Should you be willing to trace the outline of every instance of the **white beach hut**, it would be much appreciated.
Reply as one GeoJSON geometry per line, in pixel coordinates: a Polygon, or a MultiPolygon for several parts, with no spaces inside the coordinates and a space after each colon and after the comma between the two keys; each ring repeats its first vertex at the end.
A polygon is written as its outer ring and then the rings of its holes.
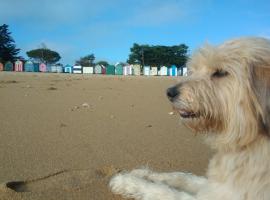
{"type": "Polygon", "coordinates": [[[163,76],[167,76],[168,74],[168,68],[165,66],[163,66],[160,68],[159,75],[163,76]]]}
{"type": "Polygon", "coordinates": [[[82,66],[80,65],[74,65],[73,68],[73,73],[77,74],[81,74],[82,72],[82,66]]]}
{"type": "Polygon", "coordinates": [[[157,67],[151,67],[150,75],[155,76],[157,76],[158,75],[158,71],[157,67]]]}
{"type": "Polygon", "coordinates": [[[82,70],[83,74],[93,74],[94,72],[94,68],[90,66],[88,67],[89,66],[85,67],[85,65],[82,69],[84,70],[82,70]]]}
{"type": "Polygon", "coordinates": [[[143,73],[145,76],[149,76],[150,74],[150,66],[144,66],[143,69],[143,73]]]}
{"type": "Polygon", "coordinates": [[[123,68],[123,75],[132,75],[133,73],[132,74],[133,70],[132,65],[125,65],[123,68]]]}
{"type": "Polygon", "coordinates": [[[102,67],[104,66],[100,65],[96,65],[94,68],[94,73],[97,74],[102,74],[102,67]]]}
{"type": "Polygon", "coordinates": [[[132,73],[133,75],[137,75],[137,76],[141,75],[141,66],[138,64],[133,64],[135,65],[131,65],[132,69],[132,73]]]}

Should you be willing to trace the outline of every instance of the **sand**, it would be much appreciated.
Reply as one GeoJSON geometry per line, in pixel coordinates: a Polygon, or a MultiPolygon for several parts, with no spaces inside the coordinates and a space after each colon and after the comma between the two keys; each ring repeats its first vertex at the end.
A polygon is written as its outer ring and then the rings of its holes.
{"type": "Polygon", "coordinates": [[[110,176],[120,170],[128,170],[142,166],[147,166],[156,171],[188,171],[200,175],[204,175],[211,152],[203,142],[202,136],[196,136],[181,124],[177,115],[171,115],[172,109],[165,95],[166,88],[175,83],[178,78],[166,77],[128,77],[120,76],[57,74],[0,72],[0,79],[0,184],[0,199],[47,200],[72,200],[94,200],[123,199],[119,196],[114,195],[110,192],[107,186],[110,176]]]}

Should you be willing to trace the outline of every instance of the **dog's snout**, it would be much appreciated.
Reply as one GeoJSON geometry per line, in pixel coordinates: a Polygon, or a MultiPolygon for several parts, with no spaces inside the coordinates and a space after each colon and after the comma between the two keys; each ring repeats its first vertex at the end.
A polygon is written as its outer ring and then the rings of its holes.
{"type": "Polygon", "coordinates": [[[180,94],[179,89],[178,91],[177,87],[173,86],[175,87],[171,87],[167,89],[167,96],[171,101],[180,94]]]}

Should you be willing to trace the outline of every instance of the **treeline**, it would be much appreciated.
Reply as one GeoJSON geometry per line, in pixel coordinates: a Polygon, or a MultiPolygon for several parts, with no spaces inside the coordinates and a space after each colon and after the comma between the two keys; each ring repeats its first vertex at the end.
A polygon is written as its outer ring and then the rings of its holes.
{"type": "MultiPolygon", "coordinates": [[[[142,66],[157,66],[155,67],[176,65],[178,67],[183,68],[188,58],[188,46],[184,44],[169,46],[155,45],[157,46],[145,45],[141,45],[134,43],[130,50],[129,58],[126,62],[130,64],[139,64],[142,66]]],[[[8,29],[8,25],[4,24],[0,27],[0,62],[5,63],[8,61],[14,62],[16,59],[24,60],[22,57],[18,56],[20,49],[16,47],[14,39],[11,37],[11,33],[8,29]]],[[[48,48],[43,44],[41,48],[34,49],[30,51],[26,52],[27,56],[32,60],[36,62],[40,62],[48,64],[53,64],[58,63],[61,57],[59,53],[48,48]]],[[[82,57],[78,59],[75,63],[79,65],[86,66],[93,66],[96,64],[109,65],[108,61],[100,61],[95,64],[95,56],[93,53],[82,57]]]]}
{"type": "Polygon", "coordinates": [[[175,65],[179,67],[180,67],[184,66],[188,58],[188,48],[189,47],[184,44],[177,45],[171,46],[164,46],[158,45],[154,46],[146,45],[140,45],[136,43],[134,43],[132,48],[130,49],[131,53],[127,62],[131,64],[139,63],[140,64],[144,66],[144,65],[155,66],[168,66],[175,65]]]}

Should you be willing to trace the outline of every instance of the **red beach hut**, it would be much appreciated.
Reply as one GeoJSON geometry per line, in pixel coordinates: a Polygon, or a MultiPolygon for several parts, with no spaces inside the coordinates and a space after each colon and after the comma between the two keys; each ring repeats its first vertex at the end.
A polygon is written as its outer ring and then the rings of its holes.
{"type": "Polygon", "coordinates": [[[3,71],[4,67],[4,66],[1,62],[0,64],[0,71],[3,71]]]}

